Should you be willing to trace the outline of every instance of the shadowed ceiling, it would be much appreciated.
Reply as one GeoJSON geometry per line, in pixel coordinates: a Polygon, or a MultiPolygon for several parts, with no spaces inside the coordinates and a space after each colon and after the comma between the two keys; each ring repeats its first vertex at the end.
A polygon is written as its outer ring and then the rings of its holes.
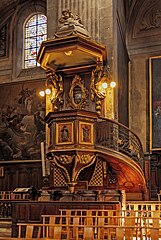
{"type": "MultiPolygon", "coordinates": [[[[1,15],[2,14],[8,10],[15,7],[19,4],[26,3],[24,2],[31,1],[32,3],[37,1],[33,0],[32,1],[30,0],[0,0],[0,17],[1,15]]],[[[138,0],[129,0],[129,1],[131,5],[132,6],[136,4],[134,3],[138,0]]],[[[56,0],[52,0],[54,1],[56,0]]],[[[124,0],[126,1],[128,0],[124,0]]],[[[149,0],[145,0],[147,1],[149,0]]]]}

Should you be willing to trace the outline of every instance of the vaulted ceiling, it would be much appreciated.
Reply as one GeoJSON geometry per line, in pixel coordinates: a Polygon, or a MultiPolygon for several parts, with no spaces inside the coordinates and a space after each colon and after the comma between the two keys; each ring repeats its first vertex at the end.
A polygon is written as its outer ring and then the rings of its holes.
{"type": "MultiPolygon", "coordinates": [[[[14,8],[18,5],[24,3],[28,1],[31,1],[33,5],[35,1],[36,2],[38,0],[31,0],[33,1],[29,0],[0,0],[0,18],[1,16],[1,15],[5,13],[5,12],[14,8]]],[[[135,5],[135,2],[139,1],[137,0],[129,0],[131,6],[135,5]]],[[[147,1],[149,0],[145,0],[143,1],[147,1]]],[[[48,2],[45,0],[44,0],[44,1],[48,2]]],[[[128,0],[124,0],[126,1],[128,0]]]]}

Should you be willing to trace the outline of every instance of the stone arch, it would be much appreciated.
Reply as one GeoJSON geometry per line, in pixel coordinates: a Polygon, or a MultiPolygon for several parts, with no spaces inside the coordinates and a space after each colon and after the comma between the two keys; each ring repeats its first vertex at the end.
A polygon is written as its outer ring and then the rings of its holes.
{"type": "Polygon", "coordinates": [[[23,64],[22,65],[23,57],[23,30],[24,24],[26,20],[28,17],[37,13],[41,13],[45,15],[46,15],[46,9],[45,2],[43,1],[36,1],[32,2],[28,2],[21,5],[19,9],[17,9],[17,13],[14,16],[12,26],[17,26],[12,29],[13,39],[13,44],[12,48],[14,49],[13,52],[13,73],[12,78],[17,81],[21,81],[25,77],[25,80],[27,80],[26,78],[31,78],[31,76],[39,74],[39,78],[41,78],[45,76],[43,74],[42,76],[43,70],[39,68],[28,69],[24,69],[22,68],[23,64]]]}
{"type": "Polygon", "coordinates": [[[144,0],[139,0],[141,1],[136,1],[131,8],[127,30],[127,37],[128,49],[130,50],[134,48],[137,49],[148,47],[157,46],[159,45],[159,40],[161,36],[161,1],[157,0],[152,0],[148,1],[144,0]]]}

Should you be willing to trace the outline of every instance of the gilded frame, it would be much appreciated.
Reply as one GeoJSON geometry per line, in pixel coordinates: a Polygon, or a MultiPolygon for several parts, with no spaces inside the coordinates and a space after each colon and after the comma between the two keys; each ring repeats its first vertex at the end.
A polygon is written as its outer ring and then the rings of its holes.
{"type": "Polygon", "coordinates": [[[155,56],[157,57],[153,57],[149,58],[149,80],[150,88],[149,86],[150,92],[150,137],[150,150],[153,151],[161,150],[161,90],[160,92],[161,86],[161,56],[155,56]]]}
{"type": "Polygon", "coordinates": [[[74,124],[73,126],[73,122],[68,122],[64,123],[56,123],[56,145],[61,145],[72,144],[74,143],[73,128],[74,124]],[[61,138],[62,131],[64,127],[66,127],[68,131],[69,136],[68,137],[67,139],[63,141],[62,136],[61,138]]]}
{"type": "Polygon", "coordinates": [[[75,76],[72,81],[69,93],[68,105],[74,109],[85,109],[85,108],[88,104],[87,100],[88,96],[88,91],[86,87],[85,86],[85,82],[79,75],[75,75],[75,76]],[[80,89],[81,93],[81,99],[77,102],[73,99],[75,99],[74,95],[74,90],[77,86],[80,89]]]}
{"type": "Polygon", "coordinates": [[[82,144],[92,145],[94,144],[93,135],[93,123],[90,123],[79,121],[79,143],[82,144]],[[85,128],[87,131],[89,136],[87,136],[87,139],[84,139],[84,132],[85,128]]]}

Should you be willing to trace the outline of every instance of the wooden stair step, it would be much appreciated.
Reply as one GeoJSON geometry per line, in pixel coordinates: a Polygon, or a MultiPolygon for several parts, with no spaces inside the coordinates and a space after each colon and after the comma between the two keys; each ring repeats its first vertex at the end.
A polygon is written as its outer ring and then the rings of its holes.
{"type": "Polygon", "coordinates": [[[0,238],[7,237],[11,237],[12,229],[12,221],[0,220],[0,238]]]}

